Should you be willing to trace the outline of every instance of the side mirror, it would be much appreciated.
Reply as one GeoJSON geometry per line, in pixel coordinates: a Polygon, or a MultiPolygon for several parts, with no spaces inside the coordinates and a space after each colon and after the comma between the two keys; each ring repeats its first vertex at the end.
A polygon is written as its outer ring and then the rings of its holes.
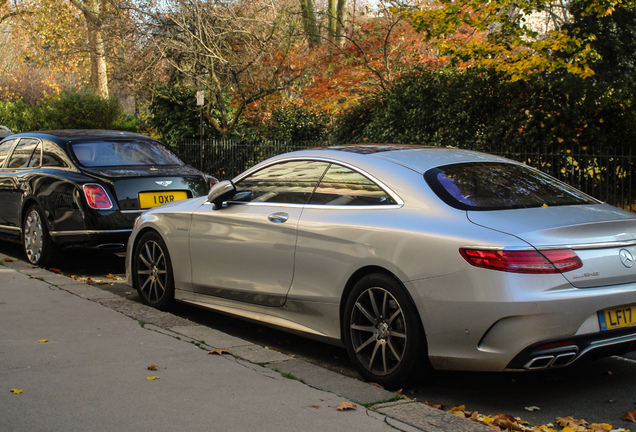
{"type": "Polygon", "coordinates": [[[213,204],[214,211],[221,208],[223,203],[233,197],[236,193],[236,187],[230,180],[226,180],[218,183],[211,187],[208,196],[208,201],[213,204]]]}

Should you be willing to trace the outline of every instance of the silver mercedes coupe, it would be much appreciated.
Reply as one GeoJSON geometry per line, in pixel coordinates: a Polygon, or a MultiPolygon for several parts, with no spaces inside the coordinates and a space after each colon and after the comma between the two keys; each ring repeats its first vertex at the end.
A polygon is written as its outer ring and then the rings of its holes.
{"type": "Polygon", "coordinates": [[[397,145],[357,145],[298,151],[277,156],[258,164],[232,180],[215,184],[207,197],[184,200],[148,210],[137,219],[128,244],[127,279],[145,303],[164,310],[177,300],[344,345],[364,379],[393,388],[431,369],[487,371],[534,370],[566,366],[578,360],[636,350],[636,215],[605,204],[524,164],[482,153],[447,148],[397,145]]]}

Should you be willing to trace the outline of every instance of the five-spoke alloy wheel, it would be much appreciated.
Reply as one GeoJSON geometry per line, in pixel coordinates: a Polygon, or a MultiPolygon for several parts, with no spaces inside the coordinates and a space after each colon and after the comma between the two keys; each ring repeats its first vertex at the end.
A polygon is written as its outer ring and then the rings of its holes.
{"type": "Polygon", "coordinates": [[[425,339],[416,309],[402,287],[395,279],[383,274],[372,274],[364,277],[355,285],[346,304],[344,320],[344,339],[347,350],[351,359],[365,379],[389,387],[399,386],[409,378],[418,374],[416,368],[426,369],[428,364],[425,358],[425,339]]]}
{"type": "Polygon", "coordinates": [[[135,279],[135,285],[143,302],[160,310],[165,310],[169,308],[174,298],[174,286],[171,262],[165,243],[161,237],[155,232],[148,232],[141,237],[134,250],[133,263],[133,275],[135,279]]]}

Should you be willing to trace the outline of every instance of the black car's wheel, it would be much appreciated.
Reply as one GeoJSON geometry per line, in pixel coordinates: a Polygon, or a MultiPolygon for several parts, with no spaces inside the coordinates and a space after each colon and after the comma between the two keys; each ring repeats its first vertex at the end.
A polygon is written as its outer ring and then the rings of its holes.
{"type": "Polygon", "coordinates": [[[165,310],[169,308],[174,299],[174,285],[171,262],[166,245],[160,235],[155,232],[148,232],[141,237],[134,250],[133,261],[133,276],[135,279],[135,285],[143,302],[160,310],[165,310]]]}
{"type": "Polygon", "coordinates": [[[42,267],[48,266],[52,263],[54,256],[54,245],[51,239],[42,210],[39,206],[34,204],[28,208],[23,221],[22,232],[23,247],[27,258],[30,263],[42,267]]]}
{"type": "Polygon", "coordinates": [[[401,386],[409,379],[413,379],[429,368],[426,356],[426,342],[417,311],[399,282],[389,276],[382,274],[371,274],[362,278],[354,287],[346,303],[344,321],[344,341],[350,358],[364,378],[388,388],[401,386]]]}

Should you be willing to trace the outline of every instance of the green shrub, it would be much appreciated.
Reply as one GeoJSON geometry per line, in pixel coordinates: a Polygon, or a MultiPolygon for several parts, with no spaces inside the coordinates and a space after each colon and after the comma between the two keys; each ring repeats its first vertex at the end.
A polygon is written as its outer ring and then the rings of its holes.
{"type": "Polygon", "coordinates": [[[497,145],[515,149],[522,149],[536,145],[546,147],[556,143],[573,147],[603,144],[630,145],[636,129],[636,114],[633,91],[612,89],[574,76],[555,74],[547,77],[535,76],[525,81],[511,82],[497,72],[480,69],[468,69],[463,71],[422,72],[405,77],[388,93],[377,99],[370,100],[348,112],[337,121],[332,135],[335,142],[358,142],[401,143],[464,146],[488,146],[497,145]]]}
{"type": "Polygon", "coordinates": [[[63,93],[58,96],[49,98],[35,106],[30,106],[21,101],[5,103],[0,103],[0,123],[8,127],[15,132],[22,132],[40,130],[69,129],[113,129],[131,131],[138,131],[138,122],[131,116],[124,113],[118,100],[114,99],[106,100],[90,94],[74,93],[63,93]]]}

